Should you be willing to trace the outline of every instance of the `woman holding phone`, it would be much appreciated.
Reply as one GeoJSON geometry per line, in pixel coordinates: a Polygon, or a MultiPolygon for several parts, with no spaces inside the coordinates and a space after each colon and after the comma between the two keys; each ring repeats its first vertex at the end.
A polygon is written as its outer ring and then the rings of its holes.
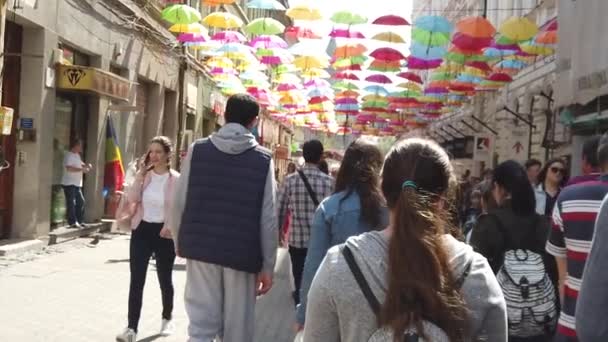
{"type": "Polygon", "coordinates": [[[131,219],[131,225],[132,233],[130,243],[130,269],[131,273],[128,306],[128,325],[124,332],[117,336],[116,340],[120,342],[135,342],[136,338],[142,305],[143,292],[147,271],[147,266],[153,253],[156,258],[156,267],[161,290],[163,307],[162,313],[161,336],[169,336],[173,331],[172,316],[174,293],[172,281],[172,272],[176,255],[170,229],[166,224],[173,199],[172,192],[180,174],[170,168],[170,160],[172,152],[172,144],[169,138],[160,136],[151,140],[146,156],[142,157],[134,184],[129,189],[127,194],[128,202],[135,205],[135,212],[131,219]]]}

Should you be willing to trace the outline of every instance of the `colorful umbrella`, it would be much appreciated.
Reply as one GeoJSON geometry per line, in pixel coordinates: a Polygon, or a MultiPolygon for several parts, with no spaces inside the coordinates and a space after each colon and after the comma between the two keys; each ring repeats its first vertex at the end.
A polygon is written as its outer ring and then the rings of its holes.
{"type": "Polygon", "coordinates": [[[243,25],[243,21],[239,18],[231,13],[223,12],[215,12],[210,14],[203,19],[203,23],[211,27],[226,29],[232,29],[241,27],[243,25]]]}
{"type": "Polygon", "coordinates": [[[351,11],[344,10],[340,11],[334,13],[331,18],[331,21],[338,24],[350,25],[365,24],[369,20],[365,16],[355,13],[351,11]]]}
{"type": "Polygon", "coordinates": [[[204,36],[208,35],[208,31],[204,26],[199,23],[194,23],[190,24],[176,24],[172,25],[169,29],[170,32],[179,33],[187,33],[200,35],[204,35],[204,36]]]}
{"type": "Polygon", "coordinates": [[[522,51],[528,54],[533,55],[537,55],[546,56],[551,55],[555,53],[554,49],[545,45],[540,45],[528,43],[526,43],[521,45],[521,47],[522,51]]]}
{"type": "MultiPolygon", "coordinates": [[[[312,87],[317,88],[316,91],[319,88],[330,88],[331,86],[331,84],[327,81],[323,79],[314,79],[304,83],[304,86],[308,88],[308,87],[312,87]]],[[[311,96],[310,94],[309,92],[309,96],[311,96]]]]}
{"type": "Polygon", "coordinates": [[[476,37],[467,35],[463,33],[458,32],[453,35],[452,39],[452,43],[456,46],[462,49],[471,50],[479,50],[487,47],[491,45],[493,41],[493,37],[476,37]]]}
{"type": "Polygon", "coordinates": [[[373,60],[370,65],[369,64],[368,70],[372,71],[389,72],[398,72],[401,70],[401,66],[400,61],[397,60],[395,61],[377,60],[373,60]]]}
{"type": "Polygon", "coordinates": [[[334,75],[335,80],[336,79],[347,80],[352,80],[356,81],[360,80],[359,76],[351,72],[339,72],[334,75]]]}
{"type": "Polygon", "coordinates": [[[177,39],[179,42],[186,43],[195,43],[206,42],[208,38],[208,37],[204,36],[204,35],[188,33],[182,33],[178,35],[177,39]]]}
{"type": "Polygon", "coordinates": [[[303,77],[318,79],[330,78],[331,76],[325,69],[319,68],[310,68],[301,72],[301,74],[303,77]]]}
{"type": "Polygon", "coordinates": [[[541,44],[556,44],[558,41],[557,31],[545,31],[547,32],[542,32],[536,37],[535,42],[541,44]]]}
{"type": "Polygon", "coordinates": [[[334,83],[332,87],[335,89],[346,90],[359,90],[359,88],[355,83],[347,81],[342,81],[334,83]]]}
{"type": "Polygon", "coordinates": [[[205,5],[212,6],[217,6],[229,4],[233,4],[236,0],[203,0],[203,2],[201,2],[205,5]]]}
{"type": "Polygon", "coordinates": [[[305,28],[296,26],[291,26],[293,27],[289,27],[285,30],[285,34],[286,38],[297,39],[301,38],[308,39],[319,39],[322,37],[321,36],[309,28],[305,28]]]}
{"type": "Polygon", "coordinates": [[[422,30],[432,32],[451,33],[453,29],[453,25],[449,21],[443,17],[439,16],[422,16],[418,17],[414,23],[414,27],[418,28],[422,30]]]}
{"type": "Polygon", "coordinates": [[[371,23],[374,24],[378,25],[397,26],[407,26],[411,24],[407,21],[407,20],[402,17],[395,15],[386,15],[378,18],[371,23]]]}
{"type": "Polygon", "coordinates": [[[407,60],[407,65],[409,69],[418,70],[424,70],[433,69],[438,67],[443,63],[442,59],[431,60],[427,60],[421,59],[411,56],[409,56],[407,60]]]}
{"type": "Polygon", "coordinates": [[[423,83],[423,82],[420,76],[412,72],[402,72],[396,75],[396,76],[414,82],[421,84],[423,83]]]}
{"type": "Polygon", "coordinates": [[[195,23],[201,21],[201,16],[199,11],[194,8],[187,5],[181,4],[176,4],[165,8],[161,13],[162,19],[172,24],[186,24],[184,25],[195,23]]]}
{"type": "Polygon", "coordinates": [[[285,6],[278,1],[276,0],[251,0],[246,4],[247,8],[256,9],[275,10],[284,11],[286,10],[285,6]]]}
{"type": "Polygon", "coordinates": [[[448,44],[450,41],[450,35],[449,33],[434,31],[429,31],[415,27],[412,31],[412,40],[424,45],[433,46],[442,46],[448,44]]]}
{"type": "Polygon", "coordinates": [[[387,76],[383,74],[373,74],[375,75],[371,75],[365,78],[365,81],[382,84],[390,84],[394,82],[387,76]]]}
{"type": "MultiPolygon", "coordinates": [[[[226,69],[232,68],[234,67],[234,63],[229,58],[223,57],[213,57],[208,60],[204,63],[208,66],[213,67],[228,68],[226,69]]],[[[262,75],[264,75],[263,72],[262,75]]]]}
{"type": "Polygon", "coordinates": [[[364,39],[365,37],[362,33],[357,31],[353,31],[349,29],[334,29],[330,32],[329,36],[333,38],[345,38],[360,39],[364,39]]]}
{"type": "Polygon", "coordinates": [[[389,61],[400,60],[405,59],[405,56],[398,51],[392,48],[384,47],[386,48],[380,48],[373,51],[370,55],[374,58],[381,60],[389,61]]]}
{"type": "Polygon", "coordinates": [[[366,86],[364,89],[364,91],[378,95],[383,95],[385,96],[389,94],[389,91],[385,88],[382,86],[376,85],[372,85],[370,86],[366,86]]]}
{"type": "Polygon", "coordinates": [[[286,13],[287,16],[295,20],[300,20],[313,21],[322,19],[322,15],[319,9],[305,4],[300,4],[295,6],[288,9],[286,13]]]}
{"type": "Polygon", "coordinates": [[[484,71],[488,72],[492,70],[491,69],[489,65],[485,62],[479,61],[469,61],[471,62],[466,62],[465,65],[470,67],[478,69],[484,71]]]}
{"type": "Polygon", "coordinates": [[[382,32],[372,37],[373,40],[382,41],[392,43],[405,43],[405,40],[399,35],[395,33],[391,32],[382,32]]]}
{"type": "Polygon", "coordinates": [[[254,38],[250,41],[250,46],[257,49],[283,48],[284,49],[288,47],[288,43],[278,36],[272,35],[261,35],[254,38]]]}
{"type": "Polygon", "coordinates": [[[487,78],[488,81],[496,82],[500,82],[505,83],[513,81],[512,77],[510,75],[503,73],[494,73],[487,78]]]}
{"type": "Polygon", "coordinates": [[[440,59],[447,53],[447,49],[445,47],[441,46],[434,47],[430,46],[425,46],[418,43],[413,43],[411,46],[411,55],[421,59],[427,60],[440,59]]]}
{"type": "Polygon", "coordinates": [[[496,32],[496,30],[492,24],[486,19],[482,17],[477,16],[473,17],[469,17],[461,20],[456,24],[456,29],[459,33],[475,38],[489,38],[493,37],[496,32]]]}
{"type": "Polygon", "coordinates": [[[365,56],[351,56],[353,57],[349,57],[335,60],[332,65],[336,68],[340,68],[347,67],[354,65],[360,65],[364,63],[367,59],[367,57],[365,56]]]}
{"type": "Polygon", "coordinates": [[[509,39],[517,42],[521,42],[526,41],[530,39],[536,35],[538,31],[537,25],[525,17],[512,17],[508,19],[501,25],[499,30],[502,35],[509,39]]]}
{"type": "Polygon", "coordinates": [[[294,65],[299,68],[303,70],[306,70],[312,68],[325,68],[329,66],[329,62],[326,60],[320,57],[314,56],[300,56],[294,60],[294,65]]]}
{"type": "Polygon", "coordinates": [[[362,44],[356,43],[358,44],[348,44],[337,47],[335,51],[334,52],[334,58],[339,59],[362,55],[363,54],[367,51],[367,47],[362,44]]]}
{"type": "Polygon", "coordinates": [[[216,33],[210,38],[213,40],[220,41],[226,43],[241,43],[247,41],[247,39],[244,35],[237,31],[221,31],[216,33]]]}
{"type": "Polygon", "coordinates": [[[259,18],[252,21],[245,27],[245,31],[252,34],[259,35],[274,35],[283,33],[285,30],[285,26],[278,21],[272,18],[259,18]]]}

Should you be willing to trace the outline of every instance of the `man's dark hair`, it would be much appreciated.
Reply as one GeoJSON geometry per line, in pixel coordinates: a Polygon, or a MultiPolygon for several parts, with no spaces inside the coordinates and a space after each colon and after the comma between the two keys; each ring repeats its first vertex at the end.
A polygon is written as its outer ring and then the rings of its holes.
{"type": "Polygon", "coordinates": [[[307,163],[318,164],[322,158],[324,150],[323,145],[319,140],[311,140],[306,142],[303,146],[303,156],[306,162],[307,163]]]}
{"type": "Polygon", "coordinates": [[[524,165],[526,170],[530,169],[531,167],[536,166],[542,167],[542,162],[536,159],[530,159],[526,161],[524,165]]]}
{"type": "Polygon", "coordinates": [[[240,124],[245,127],[248,127],[255,119],[259,115],[260,107],[256,99],[248,94],[236,94],[229,97],[227,101],[225,112],[225,118],[227,123],[235,123],[240,124]]]}
{"type": "Polygon", "coordinates": [[[594,135],[586,140],[583,145],[582,155],[584,159],[591,167],[595,168],[599,167],[598,152],[598,147],[600,142],[601,136],[599,135],[594,135]]]}
{"type": "Polygon", "coordinates": [[[603,134],[599,141],[597,152],[598,165],[605,171],[608,166],[608,132],[603,134]]]}

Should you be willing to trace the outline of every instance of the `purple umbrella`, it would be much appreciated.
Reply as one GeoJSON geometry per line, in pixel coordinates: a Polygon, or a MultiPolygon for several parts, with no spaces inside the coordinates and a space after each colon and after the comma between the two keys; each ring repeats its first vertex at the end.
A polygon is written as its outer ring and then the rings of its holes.
{"type": "Polygon", "coordinates": [[[179,42],[186,43],[197,43],[206,42],[207,40],[205,36],[199,34],[187,33],[182,33],[178,35],[177,39],[179,42]]]}
{"type": "Polygon", "coordinates": [[[365,37],[361,32],[353,31],[351,31],[347,29],[333,29],[330,34],[330,37],[337,38],[347,38],[364,39],[365,37]]]}
{"type": "Polygon", "coordinates": [[[339,98],[335,100],[335,103],[338,104],[358,104],[358,99],[354,98],[342,97],[344,98],[339,98]]]}
{"type": "Polygon", "coordinates": [[[326,88],[332,87],[331,86],[331,84],[327,81],[323,79],[314,79],[304,83],[304,86],[307,87],[326,88]]]}
{"type": "Polygon", "coordinates": [[[411,56],[409,56],[407,66],[409,69],[424,70],[430,69],[434,69],[438,67],[442,64],[443,60],[444,59],[429,60],[425,60],[421,59],[411,56]]]}
{"type": "Polygon", "coordinates": [[[375,83],[384,84],[389,84],[393,83],[391,79],[387,76],[382,74],[375,74],[365,78],[366,81],[375,83]]]}
{"type": "Polygon", "coordinates": [[[283,39],[278,36],[270,35],[261,35],[251,40],[250,45],[251,46],[257,49],[260,48],[268,49],[275,48],[282,48],[284,49],[288,47],[288,45],[283,39]]]}
{"type": "Polygon", "coordinates": [[[246,41],[247,40],[245,36],[239,32],[237,31],[221,31],[216,33],[210,38],[213,40],[217,41],[221,41],[225,43],[241,43],[246,41]]]}

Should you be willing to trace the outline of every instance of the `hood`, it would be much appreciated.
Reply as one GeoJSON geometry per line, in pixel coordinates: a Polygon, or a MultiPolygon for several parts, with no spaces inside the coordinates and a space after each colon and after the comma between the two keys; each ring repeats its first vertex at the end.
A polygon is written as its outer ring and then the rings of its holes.
{"type": "MultiPolygon", "coordinates": [[[[349,238],[346,243],[354,254],[357,262],[370,286],[375,291],[381,291],[381,293],[385,293],[387,289],[386,276],[388,266],[386,254],[388,250],[388,239],[383,232],[374,231],[355,237],[349,238]]],[[[455,275],[458,279],[464,272],[466,267],[475,257],[475,253],[471,246],[457,240],[452,236],[447,234],[443,236],[443,240],[446,245],[450,266],[455,275]]]]}
{"type": "Polygon", "coordinates": [[[258,145],[254,135],[242,125],[234,123],[228,123],[222,127],[219,131],[211,136],[211,141],[221,152],[229,154],[240,154],[258,145]]]}

